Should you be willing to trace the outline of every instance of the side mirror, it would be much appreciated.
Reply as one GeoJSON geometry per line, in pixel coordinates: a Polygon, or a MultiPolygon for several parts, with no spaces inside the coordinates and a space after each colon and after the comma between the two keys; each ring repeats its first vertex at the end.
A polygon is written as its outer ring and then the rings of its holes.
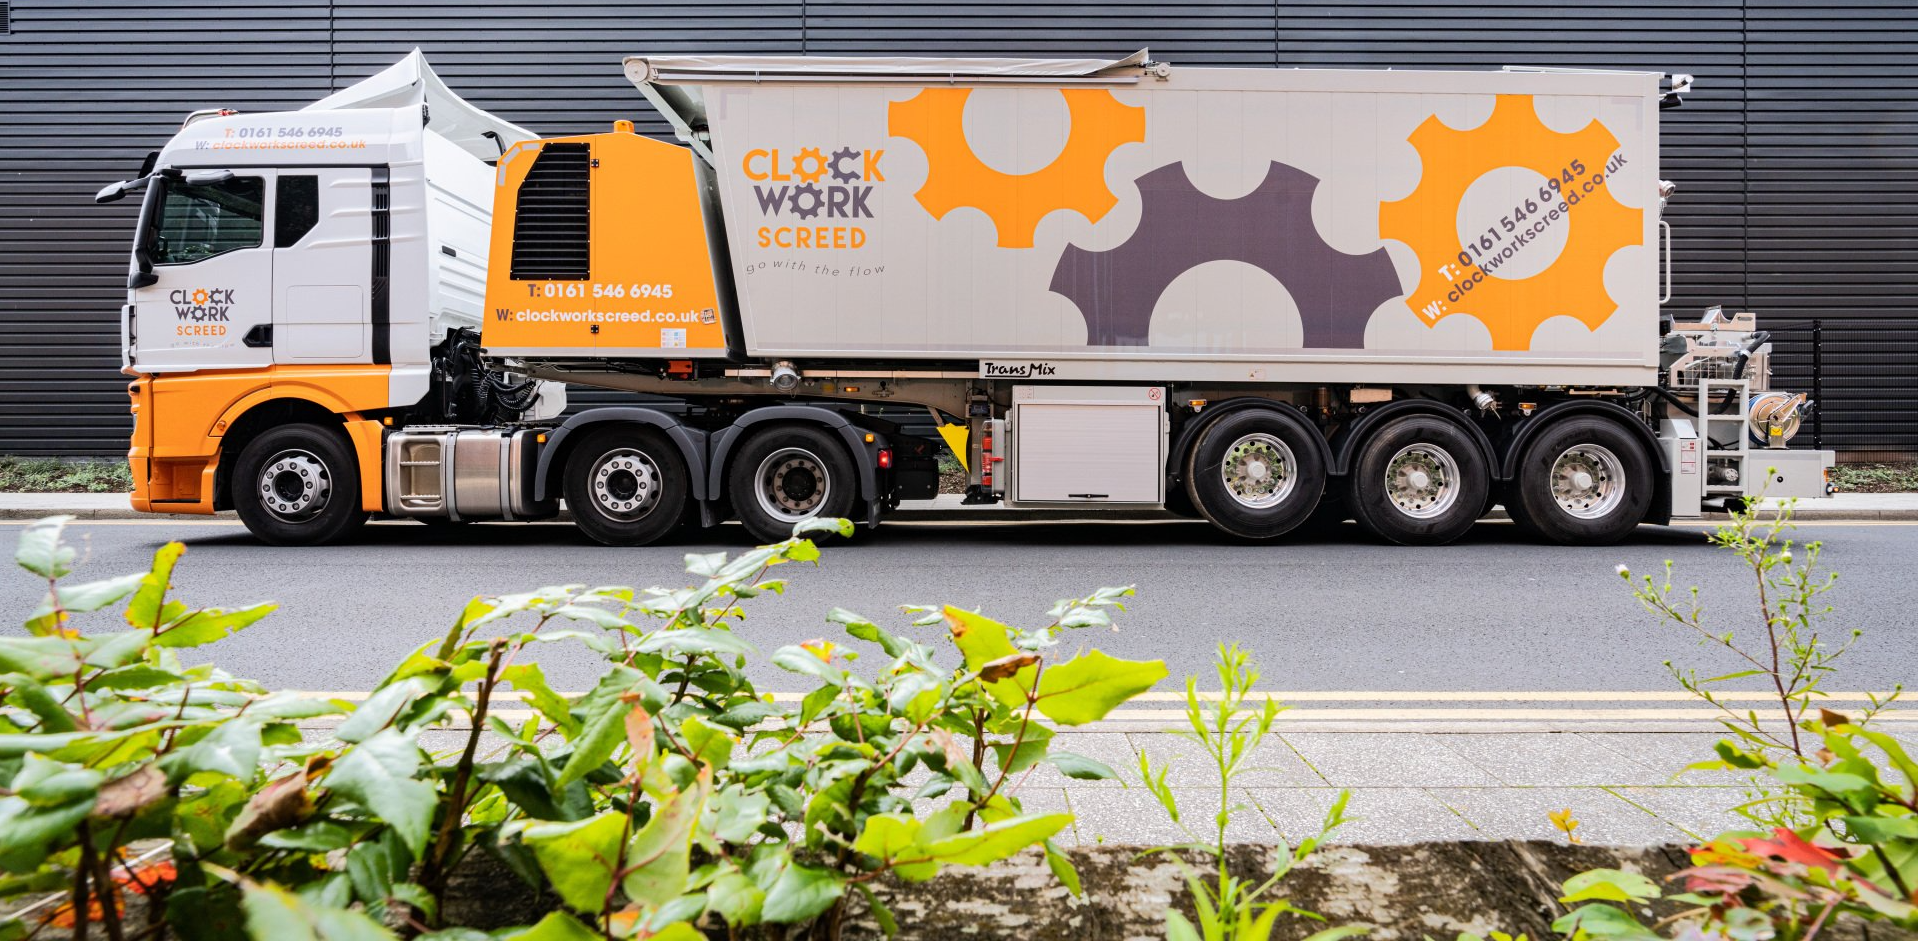
{"type": "Polygon", "coordinates": [[[232,179],[234,174],[228,170],[203,170],[189,172],[184,175],[184,182],[190,185],[205,185],[222,183],[232,179]]]}
{"type": "Polygon", "coordinates": [[[96,203],[102,204],[117,201],[125,197],[128,189],[126,181],[118,181],[100,189],[94,198],[96,203]]]}

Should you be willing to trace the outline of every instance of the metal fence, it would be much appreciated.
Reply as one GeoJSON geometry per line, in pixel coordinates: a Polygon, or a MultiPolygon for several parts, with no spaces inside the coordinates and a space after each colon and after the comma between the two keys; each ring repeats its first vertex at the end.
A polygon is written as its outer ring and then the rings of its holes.
{"type": "Polygon", "coordinates": [[[1813,318],[1781,325],[1761,324],[1773,334],[1772,387],[1809,393],[1813,404],[1808,425],[1801,433],[1810,435],[1812,447],[1834,449],[1845,460],[1894,460],[1918,457],[1918,329],[1918,318],[1813,318]]]}

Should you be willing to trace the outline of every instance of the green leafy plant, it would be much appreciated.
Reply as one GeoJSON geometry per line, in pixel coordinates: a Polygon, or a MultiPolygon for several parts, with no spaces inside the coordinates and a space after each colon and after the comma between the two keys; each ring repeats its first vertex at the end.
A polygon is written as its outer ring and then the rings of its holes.
{"type": "MultiPolygon", "coordinates": [[[[1182,867],[1199,921],[1196,926],[1176,909],[1167,909],[1167,937],[1172,941],[1266,941],[1281,915],[1291,914],[1322,922],[1322,916],[1296,907],[1275,892],[1284,877],[1318,848],[1333,830],[1344,822],[1349,793],[1342,790],[1327,813],[1319,833],[1276,855],[1273,872],[1263,881],[1244,880],[1231,872],[1228,863],[1228,827],[1233,815],[1253,809],[1234,801],[1231,784],[1244,763],[1266,739],[1282,707],[1269,696],[1261,696],[1256,706],[1249,703],[1260,674],[1247,653],[1235,644],[1218,648],[1216,670],[1222,689],[1217,695],[1199,693],[1196,678],[1188,677],[1185,692],[1185,728],[1176,733],[1203,749],[1219,782],[1219,807],[1204,838],[1183,819],[1174,790],[1165,782],[1171,765],[1156,764],[1141,751],[1138,768],[1144,784],[1172,819],[1191,839],[1186,843],[1156,849],[1182,867]],[[1191,852],[1211,857],[1213,871],[1205,873],[1187,863],[1181,854],[1191,852]]],[[[1347,926],[1318,931],[1307,941],[1329,941],[1365,933],[1365,927],[1347,926]]]]}
{"type": "Polygon", "coordinates": [[[1753,574],[1760,627],[1757,643],[1705,627],[1696,587],[1681,595],[1673,589],[1670,562],[1661,581],[1640,578],[1634,593],[1656,616],[1691,629],[1706,643],[1731,651],[1750,666],[1730,674],[1699,680],[1695,671],[1668,666],[1684,687],[1718,708],[1731,737],[1716,744],[1717,758],[1692,768],[1750,772],[1769,784],[1740,810],[1757,828],[1720,835],[1690,850],[1692,866],[1674,875],[1684,891],[1670,894],[1644,876],[1600,869],[1565,882],[1563,903],[1579,905],[1553,927],[1572,938],[1641,940],[1664,937],[1812,941],[1843,916],[1918,929],[1918,767],[1897,740],[1868,728],[1869,720],[1900,697],[1901,687],[1882,697],[1873,694],[1857,719],[1820,706],[1823,683],[1860,636],[1855,630],[1835,647],[1821,635],[1821,621],[1831,609],[1820,601],[1836,577],[1817,573],[1820,544],[1793,545],[1790,505],[1766,523],[1755,509],[1737,512],[1712,540],[1737,554],[1753,574]],[[1774,696],[1775,710],[1736,709],[1719,696],[1721,684],[1761,677],[1774,696]],[[1639,915],[1655,900],[1675,910],[1647,926],[1639,915]]]}
{"type": "Polygon", "coordinates": [[[182,667],[174,650],[209,643],[261,619],[273,608],[191,609],[167,596],[180,545],[162,547],[149,573],[66,587],[73,559],[55,519],[26,529],[17,559],[50,587],[23,637],[0,638],[0,779],[10,783],[0,802],[0,897],[65,892],[61,909],[8,922],[0,937],[25,935],[64,916],[81,937],[92,923],[124,941],[135,895],[144,911],[137,936],[372,938],[398,934],[464,941],[480,936],[442,919],[452,874],[474,850],[490,854],[562,904],[538,924],[494,936],[527,939],[698,938],[696,924],[735,935],[836,938],[853,897],[884,927],[893,923],[871,884],[884,876],[922,882],[948,866],[981,866],[1035,846],[1075,893],[1079,876],[1051,838],[1071,822],[1070,814],[1024,812],[1016,779],[1044,761],[1077,778],[1113,778],[1112,768],[1051,748],[1056,727],[1095,722],[1166,675],[1162,662],[1118,660],[1097,650],[1055,656],[1062,631],[1109,624],[1131,589],[1108,589],[1057,605],[1045,627],[1025,631],[961,609],[914,607],[921,624],[942,624],[965,664],[942,668],[933,649],[840,608],[826,616],[846,636],[778,648],[770,662],[814,687],[792,708],[757,690],[745,667],[759,653],[740,631],[747,600],[785,591],[774,567],[820,558],[806,531],[850,529],[844,520],[804,524],[791,540],[743,553],[687,556],[699,586],[668,590],[570,585],[473,600],[445,634],[406,657],[357,707],[274,693],[206,666],[182,667]],[[527,650],[546,644],[583,644],[606,661],[595,688],[571,698],[553,690],[527,650]],[[129,631],[83,635],[73,619],[124,600],[129,631]],[[428,754],[420,736],[462,718],[468,734],[451,754],[428,754]],[[337,716],[330,740],[305,741],[294,723],[337,716]],[[164,854],[165,878],[144,872],[128,853],[164,854]],[[517,725],[496,706],[511,695],[532,709],[517,725]]]}

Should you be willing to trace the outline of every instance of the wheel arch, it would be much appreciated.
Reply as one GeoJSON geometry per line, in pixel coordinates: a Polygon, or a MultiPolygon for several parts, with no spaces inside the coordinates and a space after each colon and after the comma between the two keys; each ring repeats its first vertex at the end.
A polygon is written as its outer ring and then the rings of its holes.
{"type": "Polygon", "coordinates": [[[1487,467],[1492,469],[1494,480],[1504,480],[1501,456],[1486,432],[1456,409],[1437,401],[1421,399],[1401,399],[1372,410],[1340,429],[1333,446],[1335,457],[1328,464],[1328,475],[1345,476],[1350,473],[1352,461],[1369,438],[1376,434],[1389,423],[1401,417],[1421,415],[1438,418],[1464,431],[1477,447],[1487,467]]]}
{"type": "Polygon", "coordinates": [[[1653,469],[1652,499],[1645,521],[1661,525],[1669,523],[1671,516],[1671,474],[1665,452],[1651,428],[1634,413],[1614,403],[1590,398],[1553,403],[1518,425],[1505,443],[1497,462],[1499,482],[1508,483],[1515,478],[1520,457],[1532,441],[1545,430],[1568,418],[1594,416],[1624,426],[1645,449],[1653,469]]]}
{"type": "Polygon", "coordinates": [[[835,433],[845,446],[854,463],[859,483],[859,498],[872,508],[881,496],[876,472],[868,456],[863,437],[867,432],[855,424],[838,410],[808,405],[778,405],[754,409],[743,414],[730,425],[713,434],[711,446],[711,460],[707,470],[708,493],[722,493],[730,456],[738,444],[748,436],[752,428],[770,422],[786,422],[815,424],[835,433]]]}
{"type": "Polygon", "coordinates": [[[1323,432],[1291,405],[1262,398],[1244,397],[1225,401],[1208,407],[1192,420],[1185,423],[1175,435],[1168,450],[1166,467],[1168,491],[1174,483],[1181,483],[1187,457],[1203,436],[1204,431],[1227,416],[1251,409],[1268,411],[1308,431],[1328,476],[1332,474],[1332,450],[1323,432]]]}
{"type": "Polygon", "coordinates": [[[549,433],[538,457],[534,481],[534,500],[545,500],[555,497],[555,483],[583,432],[608,423],[635,424],[653,428],[663,432],[676,446],[687,466],[693,501],[704,502],[710,492],[706,485],[706,432],[689,427],[670,414],[654,409],[631,406],[608,406],[581,411],[549,433]]]}
{"type": "MultiPolygon", "coordinates": [[[[245,447],[267,430],[291,424],[309,424],[336,432],[358,464],[356,468],[364,492],[368,463],[360,442],[348,428],[349,416],[333,409],[337,402],[327,403],[310,396],[266,387],[242,398],[227,409],[216,422],[214,429],[218,434],[220,460],[216,466],[213,497],[215,510],[232,510],[231,477],[234,470],[234,460],[245,447]]],[[[372,467],[379,468],[376,446],[372,467]]]]}

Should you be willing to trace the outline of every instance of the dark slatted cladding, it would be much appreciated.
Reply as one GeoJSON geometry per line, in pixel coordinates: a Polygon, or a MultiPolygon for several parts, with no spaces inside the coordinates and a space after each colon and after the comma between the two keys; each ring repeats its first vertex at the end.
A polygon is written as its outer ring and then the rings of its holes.
{"type": "MultiPolygon", "coordinates": [[[[1664,113],[1662,175],[1680,184],[1667,218],[1675,228],[1676,309],[1689,312],[1712,303],[1755,309],[1772,324],[1834,317],[1908,339],[1918,328],[1918,14],[1909,0],[1651,0],[1562,3],[1329,0],[1312,4],[1126,0],[1042,3],[860,2],[510,2],[506,0],[223,0],[171,5],[111,0],[13,0],[11,34],[0,36],[0,285],[0,315],[12,340],[0,353],[0,453],[105,454],[123,452],[128,425],[117,335],[134,201],[95,207],[89,197],[101,185],[130,175],[194,108],[223,106],[252,111],[297,107],[388,65],[417,45],[458,93],[543,135],[593,132],[625,117],[656,136],[667,130],[620,73],[619,57],[636,52],[907,54],[1123,55],[1144,46],[1174,65],[1489,68],[1510,64],[1686,71],[1700,80],[1685,108],[1664,113]]],[[[1826,350],[1824,446],[1850,450],[1918,448],[1918,367],[1896,353],[1915,344],[1884,342],[1869,356],[1833,364],[1826,350]]],[[[1779,363],[1801,375],[1808,330],[1781,330],[1779,363]]],[[[575,389],[575,402],[606,401],[608,394],[575,389]]]]}

